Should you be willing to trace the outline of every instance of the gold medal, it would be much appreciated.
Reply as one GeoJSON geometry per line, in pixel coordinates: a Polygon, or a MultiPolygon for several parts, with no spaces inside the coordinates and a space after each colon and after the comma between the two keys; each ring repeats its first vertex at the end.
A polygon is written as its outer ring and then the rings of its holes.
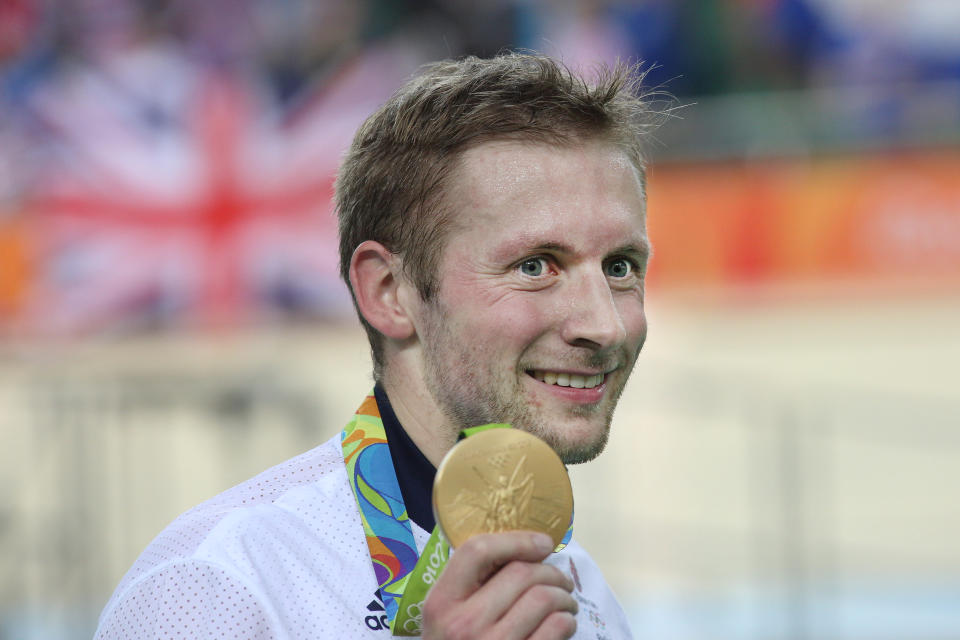
{"type": "Polygon", "coordinates": [[[544,441],[526,432],[511,428],[493,428],[473,435],[460,441],[445,456],[437,471],[433,489],[433,508],[437,524],[452,547],[457,547],[474,534],[519,530],[531,530],[547,533],[557,546],[563,539],[572,517],[573,497],[567,470],[558,456],[544,441]]]}

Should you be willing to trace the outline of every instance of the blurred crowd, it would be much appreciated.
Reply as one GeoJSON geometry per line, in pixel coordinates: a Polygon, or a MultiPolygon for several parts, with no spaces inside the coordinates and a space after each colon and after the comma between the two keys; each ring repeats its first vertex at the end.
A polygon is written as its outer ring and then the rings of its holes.
{"type": "Polygon", "coordinates": [[[405,0],[0,0],[0,329],[35,334],[78,334],[195,322],[217,325],[274,318],[338,316],[350,310],[335,270],[335,237],[329,201],[338,158],[359,122],[419,65],[433,59],[522,48],[548,52],[579,68],[623,58],[649,66],[648,83],[681,97],[853,84],[960,81],[960,3],[921,0],[405,0]]]}
{"type": "Polygon", "coordinates": [[[492,54],[505,48],[518,47],[552,52],[578,64],[617,58],[646,61],[657,66],[656,79],[668,81],[672,94],[701,95],[732,91],[888,80],[960,78],[960,5],[938,0],[575,0],[493,0],[481,3],[464,0],[151,0],[1,0],[0,5],[0,61],[7,100],[72,63],[110,65],[111,58],[163,53],[191,65],[212,66],[260,76],[282,100],[295,95],[303,86],[326,76],[363,48],[390,43],[431,58],[492,54]]]}

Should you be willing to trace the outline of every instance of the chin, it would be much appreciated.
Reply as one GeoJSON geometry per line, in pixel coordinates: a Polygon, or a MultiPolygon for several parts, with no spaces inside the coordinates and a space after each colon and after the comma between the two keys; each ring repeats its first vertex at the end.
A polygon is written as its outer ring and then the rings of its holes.
{"type": "Polygon", "coordinates": [[[535,433],[550,445],[566,465],[578,464],[588,462],[596,458],[605,448],[609,435],[609,426],[599,430],[584,434],[580,437],[569,437],[574,434],[553,432],[535,433]]]}
{"type": "Polygon", "coordinates": [[[585,463],[591,461],[601,454],[605,446],[605,441],[594,447],[573,447],[563,450],[557,452],[564,464],[569,465],[585,463]]]}

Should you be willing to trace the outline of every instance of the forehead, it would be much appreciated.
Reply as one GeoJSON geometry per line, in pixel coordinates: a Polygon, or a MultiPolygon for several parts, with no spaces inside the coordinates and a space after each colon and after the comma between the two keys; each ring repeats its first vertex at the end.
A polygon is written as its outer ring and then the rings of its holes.
{"type": "Polygon", "coordinates": [[[591,241],[646,245],[645,216],[646,199],[639,173],[624,153],[612,144],[596,141],[560,146],[509,141],[496,141],[482,144],[464,152],[451,174],[447,190],[449,207],[453,211],[450,240],[464,233],[476,241],[479,230],[489,239],[511,237],[518,243],[566,241],[585,234],[591,241]]]}
{"type": "Polygon", "coordinates": [[[640,174],[624,152],[611,143],[595,139],[587,139],[582,141],[565,144],[551,144],[513,140],[493,140],[469,148],[460,155],[451,173],[451,186],[455,189],[483,189],[489,197],[496,194],[510,194],[518,188],[536,186],[537,181],[548,179],[572,165],[579,165],[579,169],[590,168],[603,173],[591,177],[597,178],[610,173],[630,173],[642,191],[642,180],[640,174]]]}

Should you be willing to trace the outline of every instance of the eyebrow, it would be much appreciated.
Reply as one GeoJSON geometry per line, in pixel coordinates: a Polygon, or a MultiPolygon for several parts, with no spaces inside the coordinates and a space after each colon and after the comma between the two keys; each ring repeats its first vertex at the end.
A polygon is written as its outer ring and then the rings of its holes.
{"type": "MultiPolygon", "coordinates": [[[[654,249],[648,239],[645,237],[638,243],[630,243],[619,246],[608,253],[608,255],[615,255],[624,254],[636,256],[646,259],[650,258],[654,249]]],[[[573,253],[574,249],[567,245],[555,242],[547,242],[526,248],[530,252],[545,251],[549,251],[561,253],[573,253]]]]}
{"type": "Polygon", "coordinates": [[[619,247],[612,251],[610,255],[625,254],[639,256],[645,259],[649,259],[653,252],[653,248],[650,242],[647,238],[644,238],[639,244],[635,243],[626,244],[619,247]]]}
{"type": "Polygon", "coordinates": [[[554,242],[547,242],[531,247],[530,250],[535,251],[553,251],[563,253],[570,253],[574,250],[566,245],[554,242]]]}

